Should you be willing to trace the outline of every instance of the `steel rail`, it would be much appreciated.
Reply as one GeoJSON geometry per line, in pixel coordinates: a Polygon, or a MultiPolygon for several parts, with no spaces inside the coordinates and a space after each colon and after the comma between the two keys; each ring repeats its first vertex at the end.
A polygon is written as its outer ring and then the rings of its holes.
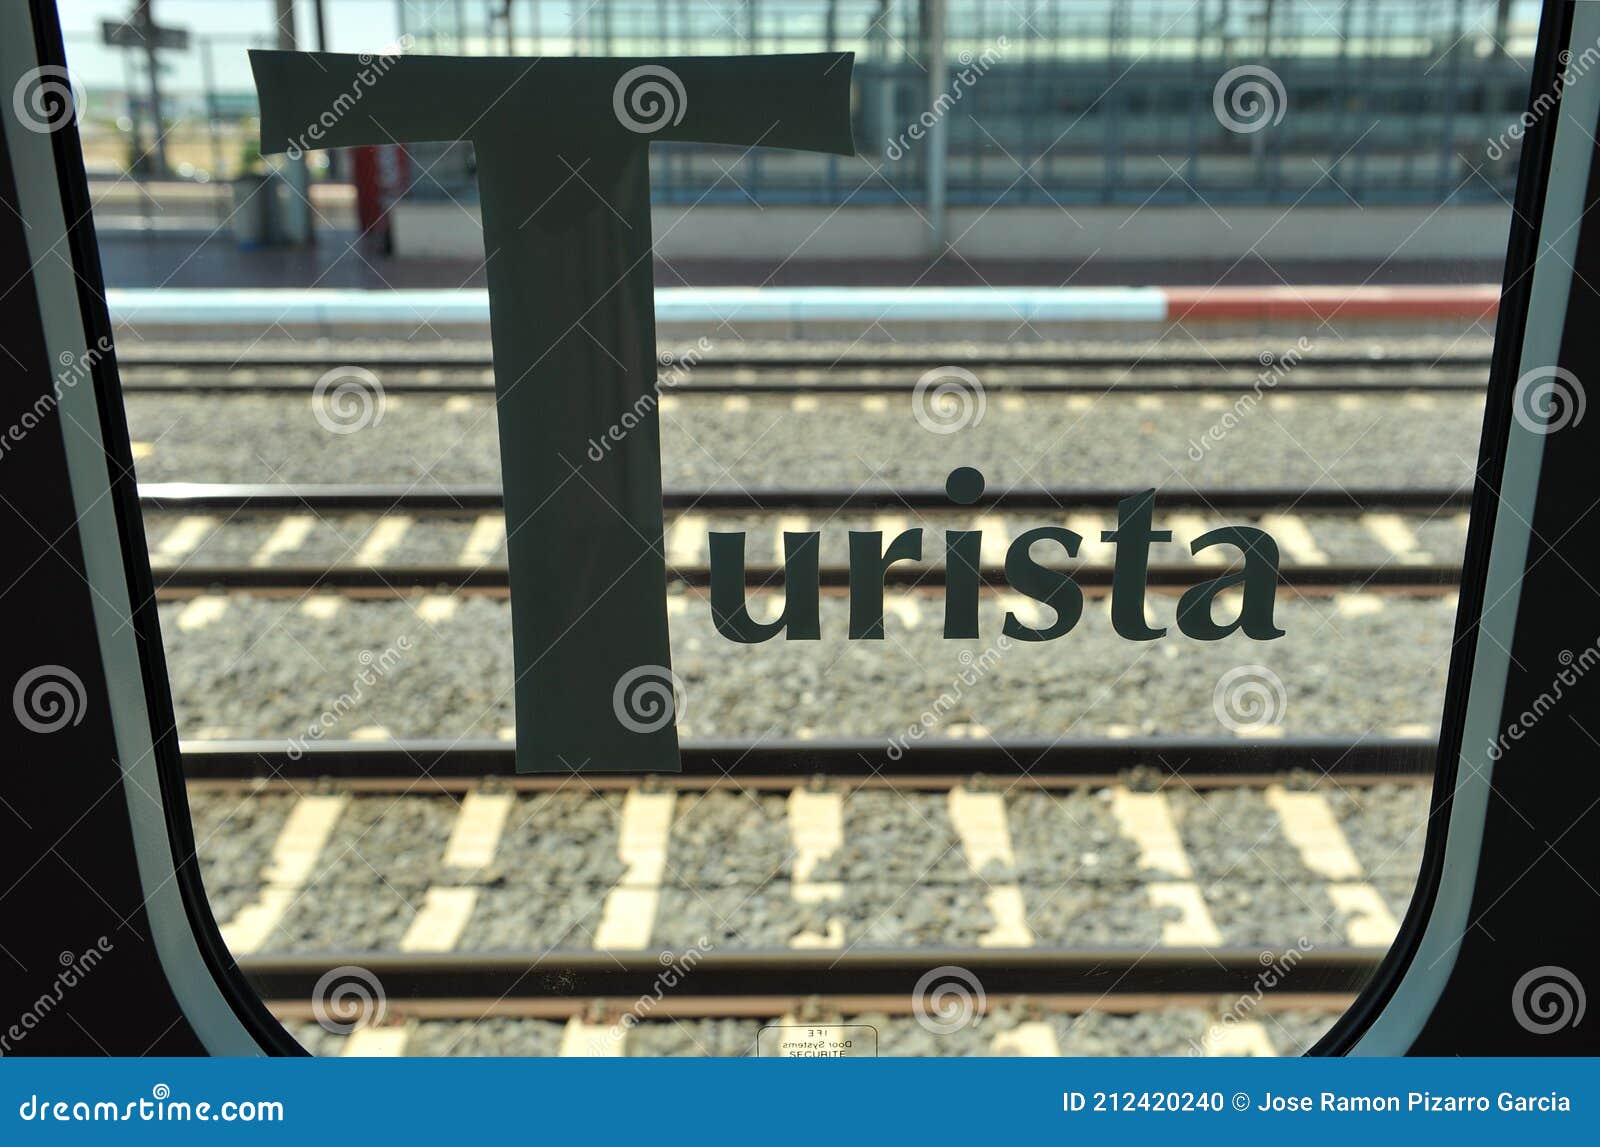
{"type": "MultiPolygon", "coordinates": [[[[509,574],[505,565],[264,566],[190,564],[171,569],[155,568],[157,595],[160,600],[175,600],[206,592],[269,593],[339,592],[355,596],[383,596],[420,591],[462,591],[503,596],[509,592],[509,574]]],[[[1459,584],[1459,565],[1390,563],[1383,565],[1286,565],[1279,569],[1279,583],[1304,591],[1349,590],[1451,591],[1459,584]]],[[[1165,590],[1188,587],[1229,572],[1226,566],[1151,565],[1146,585],[1165,590]]],[[[887,587],[935,590],[945,586],[946,569],[942,564],[919,569],[896,565],[885,571],[882,581],[887,587]]],[[[1110,587],[1114,568],[1106,564],[1068,567],[1080,588],[1102,591],[1110,587]]],[[[745,567],[745,586],[752,588],[780,588],[786,583],[783,567],[759,563],[745,567]]],[[[710,568],[697,566],[667,568],[668,582],[699,588],[710,586],[710,568]]],[[[819,582],[824,588],[837,589],[850,585],[849,568],[830,564],[819,569],[819,582]]],[[[981,587],[993,591],[1007,587],[1003,569],[985,566],[979,573],[981,587]]]]}
{"type": "MultiPolygon", "coordinates": [[[[1010,368],[1167,369],[1262,371],[1286,362],[1288,351],[1269,346],[1265,362],[1261,354],[1150,351],[1146,353],[1067,345],[997,355],[974,354],[970,345],[931,346],[905,353],[839,355],[822,346],[806,354],[789,344],[773,353],[715,352],[700,355],[685,367],[716,369],[925,369],[954,365],[973,370],[1010,368]]],[[[319,348],[309,352],[250,351],[232,359],[203,349],[187,355],[166,347],[155,351],[121,350],[118,359],[122,370],[186,370],[329,369],[353,364],[367,367],[423,370],[492,369],[492,360],[486,355],[371,353],[355,346],[347,357],[337,357],[319,348]]],[[[1303,351],[1290,360],[1294,369],[1419,369],[1482,368],[1487,373],[1490,356],[1472,349],[1434,354],[1303,351]]],[[[686,360],[673,345],[666,345],[662,354],[673,356],[659,365],[665,370],[686,360]]]]}
{"type": "MultiPolygon", "coordinates": [[[[764,1019],[775,1022],[788,1016],[801,1026],[860,1026],[857,1018],[872,1015],[913,1016],[919,1003],[910,995],[829,994],[824,996],[705,996],[668,994],[650,1010],[649,1019],[660,1021],[724,1018],[764,1019]]],[[[385,1016],[395,1020],[570,1019],[617,1021],[637,1007],[638,997],[513,997],[502,999],[469,997],[386,1000],[385,1016]]],[[[975,1013],[990,1014],[1001,1009],[1024,1008],[1028,1013],[1073,1014],[1096,1012],[1125,1016],[1172,1009],[1215,1011],[1218,1001],[1217,993],[1050,992],[987,993],[975,1013]]],[[[1304,1011],[1342,1014],[1354,1003],[1354,991],[1292,992],[1273,990],[1252,1001],[1254,1009],[1263,1012],[1304,1011]]],[[[272,998],[266,1004],[281,1021],[314,1020],[328,1011],[322,1000],[272,998]]]]}
{"type": "MultiPolygon", "coordinates": [[[[984,774],[1001,786],[1017,778],[1066,787],[1137,771],[1157,784],[1163,778],[1271,779],[1298,772],[1310,778],[1417,780],[1431,775],[1436,742],[1426,737],[1290,737],[1252,741],[1237,737],[1171,736],[971,739],[927,738],[892,748],[888,736],[805,739],[688,739],[681,746],[682,774],[650,774],[653,781],[721,782],[786,786],[817,776],[939,787],[984,774]]],[[[402,739],[388,741],[197,740],[182,743],[183,772],[190,781],[244,781],[264,778],[279,781],[369,781],[402,787],[495,778],[556,785],[571,783],[565,774],[516,777],[512,742],[488,739],[402,739]]],[[[638,774],[584,773],[585,781],[626,786],[641,783],[638,774]]]]}
{"type": "MultiPolygon", "coordinates": [[[[714,512],[816,509],[835,511],[910,509],[1026,511],[1112,508],[1138,490],[1063,486],[987,490],[969,506],[954,506],[943,487],[862,488],[842,487],[667,488],[662,499],[665,510],[714,512]]],[[[503,508],[500,487],[492,485],[419,486],[398,484],[196,483],[141,483],[138,493],[145,510],[217,511],[234,513],[309,509],[322,512],[364,511],[368,512],[489,511],[503,508]]],[[[1468,508],[1471,500],[1470,487],[1314,487],[1263,487],[1256,488],[1158,489],[1157,509],[1228,510],[1291,508],[1302,512],[1389,509],[1434,513],[1468,508]]]]}
{"type": "MultiPolygon", "coordinates": [[[[1176,997],[1194,995],[1220,996],[1261,991],[1262,969],[1281,959],[1294,968],[1294,993],[1350,993],[1359,989],[1383,958],[1384,949],[1322,948],[1277,953],[1260,949],[1108,948],[950,948],[915,950],[774,950],[698,952],[686,985],[701,1000],[735,1001],[759,996],[796,1002],[835,995],[913,998],[920,977],[938,967],[962,967],[979,979],[986,994],[1176,997]]],[[[404,1001],[481,999],[506,1001],[611,999],[630,1003],[655,994],[661,971],[673,962],[671,949],[635,953],[579,951],[423,954],[371,952],[247,956],[239,966],[266,1000],[312,1001],[320,978],[332,968],[355,965],[378,978],[392,1006],[404,1001]]]]}
{"type": "MultiPolygon", "coordinates": [[[[998,373],[998,368],[985,368],[981,386],[990,394],[1060,394],[1203,395],[1270,390],[1280,393],[1317,394],[1484,393],[1488,373],[1431,378],[1385,377],[1279,378],[1266,386],[1257,375],[1212,379],[1128,377],[1052,377],[1012,379],[998,373]]],[[[679,380],[660,382],[659,393],[678,395],[817,395],[830,397],[912,395],[919,381],[912,367],[901,377],[846,380],[789,378],[761,379],[727,378],[725,368],[703,367],[679,380]]],[[[126,372],[122,382],[123,393],[143,395],[286,395],[304,397],[315,393],[312,379],[149,378],[142,372],[126,372]]],[[[390,376],[380,379],[381,390],[389,395],[493,396],[493,377],[428,380],[390,376]]],[[[486,368],[453,368],[483,376],[486,368]]]]}

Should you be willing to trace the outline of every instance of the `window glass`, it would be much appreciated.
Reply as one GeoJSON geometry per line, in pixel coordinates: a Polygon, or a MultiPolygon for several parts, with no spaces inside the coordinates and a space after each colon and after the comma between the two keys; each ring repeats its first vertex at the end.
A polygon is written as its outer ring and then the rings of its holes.
{"type": "MultiPolygon", "coordinates": [[[[132,26],[123,0],[61,0],[204,883],[226,943],[275,1011],[310,1051],[331,1054],[1283,1055],[1304,1052],[1345,1009],[1389,947],[1417,880],[1447,669],[1538,12],[1531,2],[1051,0],[1018,8],[957,0],[730,3],[360,0],[281,5],[163,0],[132,26]],[[263,154],[250,48],[359,52],[355,87],[326,116],[378,124],[420,56],[519,57],[536,79],[565,58],[627,57],[647,74],[615,91],[614,114],[645,143],[697,99],[678,56],[854,52],[848,92],[815,82],[853,133],[856,155],[670,139],[649,143],[650,219],[627,210],[613,172],[574,149],[532,160],[520,237],[590,196],[594,249],[525,272],[552,313],[578,313],[560,353],[575,369],[524,393],[508,437],[511,344],[549,337],[531,301],[496,316],[497,382],[484,289],[498,274],[479,195],[498,162],[486,146],[437,141],[263,154]],[[539,470],[562,433],[564,476],[540,489],[559,513],[508,546],[500,490],[539,470]],[[521,628],[565,601],[595,641],[513,651],[512,582],[521,628]],[[611,296],[648,221],[657,331],[611,296]],[[647,547],[659,528],[665,593],[614,554],[623,526],[647,547]],[[593,687],[611,637],[662,653],[593,687]],[[586,706],[653,740],[635,757],[598,732],[586,706]],[[654,482],[663,492],[617,508],[609,481],[654,482]],[[565,766],[518,775],[517,750],[565,766]]],[[[753,106],[776,64],[745,61],[753,106]]],[[[554,117],[584,115],[579,87],[554,117]]]]}

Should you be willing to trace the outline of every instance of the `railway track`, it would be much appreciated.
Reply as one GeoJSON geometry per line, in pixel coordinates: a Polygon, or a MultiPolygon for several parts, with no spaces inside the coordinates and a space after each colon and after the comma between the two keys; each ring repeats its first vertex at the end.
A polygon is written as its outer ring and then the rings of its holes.
{"type": "MultiPolygon", "coordinates": [[[[141,490],[159,588],[166,597],[205,591],[300,592],[322,589],[353,594],[421,589],[503,593],[508,589],[499,491],[477,487],[419,490],[392,487],[152,484],[141,490]]],[[[1193,535],[1226,521],[1258,523],[1283,538],[1282,582],[1307,591],[1340,588],[1439,590],[1456,584],[1459,566],[1434,555],[1460,552],[1465,543],[1467,492],[1447,489],[1179,490],[1157,495],[1165,517],[1193,535]]],[[[813,529],[824,534],[823,586],[848,585],[847,553],[841,539],[851,529],[876,529],[892,536],[916,525],[937,537],[946,528],[971,528],[971,515],[953,508],[942,489],[901,490],[668,490],[665,497],[668,579],[692,586],[709,585],[706,536],[717,529],[747,532],[746,584],[756,586],[782,585],[783,532],[813,529]]],[[[980,578],[988,586],[1002,585],[1005,554],[1012,535],[1037,525],[1040,514],[1052,514],[1086,539],[1075,579],[1088,589],[1104,589],[1111,581],[1110,548],[1100,546],[1100,531],[1115,525],[1107,510],[1126,494],[1108,490],[1029,489],[995,492],[973,507],[984,537],[980,578]]],[[[1159,545],[1148,578],[1155,588],[1187,586],[1215,571],[1223,559],[1207,554],[1196,562],[1181,545],[1159,545]]],[[[945,571],[936,545],[929,564],[891,566],[886,579],[890,585],[933,589],[943,585],[945,571]]]]}
{"type": "Polygon", "coordinates": [[[544,1000],[482,998],[385,1000],[373,1010],[382,1020],[346,1034],[311,1021],[330,1012],[305,998],[270,997],[267,1004],[306,1047],[321,1055],[742,1056],[825,1057],[854,1056],[1140,1056],[1163,1055],[1271,1056],[1304,1054],[1355,1000],[1350,992],[1277,992],[1231,996],[1164,993],[985,993],[933,1003],[910,995],[780,995],[735,997],[668,994],[646,1008],[637,997],[586,997],[544,1000]],[[1240,997],[1250,999],[1246,1020],[1236,1014],[1240,997]]]}
{"type": "MultiPolygon", "coordinates": [[[[709,340],[709,347],[690,343],[663,346],[661,354],[667,364],[691,358],[696,365],[732,369],[826,368],[835,371],[888,368],[924,368],[954,363],[967,366],[1084,367],[1220,370],[1256,370],[1275,361],[1294,359],[1309,367],[1368,370],[1488,368],[1491,349],[1485,339],[1425,338],[1391,342],[1315,344],[1308,349],[1287,341],[1263,346],[1264,336],[1210,339],[1206,344],[1077,340],[1069,342],[1023,340],[996,342],[918,340],[877,344],[819,340],[709,340]]],[[[291,343],[256,342],[240,351],[238,343],[146,342],[119,347],[119,367],[125,371],[327,369],[355,362],[376,369],[491,369],[491,347],[487,340],[453,339],[432,344],[414,342],[397,351],[393,341],[357,338],[338,341],[298,340],[291,343]]]]}
{"type": "Polygon", "coordinates": [[[230,948],[274,1010],[314,1049],[359,1054],[445,1053],[453,1049],[529,1054],[661,1054],[666,1039],[682,1054],[749,1054],[762,1026],[855,1024],[874,1028],[883,1054],[1267,1054],[1300,1052],[1341,1012],[1378,963],[1409,893],[1416,853],[1391,846],[1389,821],[1420,816],[1420,789],[1348,775],[1298,786],[1271,778],[1197,777],[1151,787],[1052,775],[1016,788],[939,776],[804,785],[789,777],[726,780],[699,790],[669,785],[532,790],[480,779],[459,799],[413,783],[367,788],[347,776],[315,786],[190,782],[207,881],[230,948]],[[316,1026],[342,978],[384,1004],[347,1046],[316,1026]],[[928,1041],[929,992],[942,974],[973,1000],[966,1021],[928,1041]],[[236,879],[241,864],[266,859],[257,880],[236,879]]]}
{"type": "MultiPolygon", "coordinates": [[[[1019,356],[990,361],[965,355],[951,358],[849,358],[833,361],[805,356],[729,359],[663,364],[659,388],[663,393],[725,395],[814,393],[824,395],[906,395],[914,392],[923,376],[956,365],[980,378],[984,388],[997,394],[1232,394],[1266,386],[1306,394],[1432,392],[1482,392],[1486,385],[1488,360],[1474,357],[1440,361],[1428,356],[1376,360],[1357,355],[1291,359],[1274,371],[1277,358],[1243,357],[1077,358],[1065,366],[1059,356],[1019,356]]],[[[323,377],[350,378],[350,366],[339,362],[280,356],[239,361],[174,359],[125,362],[120,371],[124,393],[142,395],[249,395],[308,396],[323,377]]],[[[364,358],[356,360],[386,393],[452,396],[493,393],[493,371],[487,360],[364,358]]]]}
{"type": "MultiPolygon", "coordinates": [[[[418,960],[436,995],[471,994],[448,979],[452,970],[483,971],[488,983],[529,970],[528,952],[558,951],[598,976],[664,950],[702,949],[734,969],[785,970],[781,954],[799,954],[817,978],[776,989],[751,973],[730,992],[832,991],[822,975],[841,956],[906,970],[942,948],[997,949],[991,964],[1082,975],[1076,989],[1044,977],[1059,990],[1104,990],[1099,971],[1153,954],[1146,973],[1196,964],[1195,978],[1134,978],[1124,990],[1226,991],[1265,949],[1297,947],[1342,968],[1366,968],[1391,939],[1415,878],[1428,797],[1414,778],[1189,777],[1180,772],[1163,783],[1077,777],[738,778],[696,788],[647,781],[513,785],[488,777],[452,791],[414,776],[374,786],[346,777],[311,783],[190,781],[198,850],[216,913],[236,957],[284,957],[301,970],[358,952],[418,960]],[[1196,958],[1198,948],[1220,953],[1217,961],[1196,958]]],[[[627,994],[601,978],[562,994],[627,994]]],[[[850,979],[852,991],[893,991],[850,979]]]]}
{"type": "MultiPolygon", "coordinates": [[[[505,567],[389,565],[378,567],[277,566],[265,569],[243,566],[194,566],[158,573],[157,600],[180,601],[215,592],[297,597],[310,592],[329,592],[356,599],[404,596],[419,591],[507,597],[510,587],[505,567]]],[[[1313,567],[1286,567],[1280,570],[1279,583],[1310,597],[1355,587],[1365,592],[1448,593],[1458,584],[1460,567],[1449,565],[1374,566],[1366,565],[1326,565],[1313,567]]],[[[1147,584],[1156,591],[1184,589],[1209,576],[1204,566],[1151,566],[1147,584]]],[[[890,569],[882,580],[887,587],[934,592],[945,584],[943,567],[930,570],[890,569]]],[[[745,585],[780,588],[785,584],[782,566],[747,563],[745,585]]],[[[1075,582],[1092,596],[1111,587],[1112,569],[1103,565],[1075,571],[1075,582]]],[[[703,567],[669,567],[668,581],[702,589],[710,584],[710,571],[703,567]]],[[[841,565],[820,569],[820,585],[826,590],[842,590],[849,585],[849,570],[841,565]]],[[[1005,586],[1003,572],[996,566],[980,571],[981,587],[991,590],[1005,586]]]]}
{"type": "Polygon", "coordinates": [[[1289,1054],[1312,1044],[1374,971],[1408,903],[1425,825],[1440,668],[1462,551],[1486,354],[1318,351],[1297,362],[1243,352],[1239,346],[1175,352],[1084,346],[975,354],[970,346],[840,357],[837,347],[726,348],[663,367],[663,469],[674,663],[689,687],[681,775],[515,776],[509,730],[505,540],[487,355],[312,349],[230,358],[213,350],[131,349],[120,365],[144,475],[234,480],[140,486],[184,742],[184,764],[204,880],[230,949],[275,1010],[313,1050],[362,1054],[750,1054],[769,1028],[796,1024],[868,1028],[880,1054],[1289,1054]],[[1094,598],[1110,583],[1110,548],[1096,542],[1120,499],[1149,484],[1176,544],[1151,548],[1151,608],[1169,616],[1168,591],[1216,574],[1179,544],[1223,522],[1259,524],[1281,542],[1286,640],[1143,662],[1094,626],[1002,666],[931,735],[891,757],[880,710],[914,715],[950,688],[954,650],[929,639],[929,603],[900,604],[944,585],[940,563],[892,568],[891,640],[876,650],[749,649],[735,663],[698,606],[710,530],[744,530],[751,601],[782,584],[781,533],[820,530],[825,588],[843,587],[848,530],[982,528],[985,634],[994,632],[1006,542],[1037,524],[1063,524],[1087,539],[1073,577],[1094,598]],[[1213,719],[1213,684],[1240,659],[1262,661],[1292,684],[1284,727],[1231,736],[1213,719]],[[977,373],[989,398],[987,417],[954,437],[930,438],[910,405],[922,374],[954,363],[977,373]],[[390,405],[356,435],[330,434],[306,406],[324,373],[354,361],[375,373],[390,405]],[[939,966],[963,968],[982,989],[968,1025],[942,1036],[919,1022],[918,980],[939,966]],[[387,1010],[346,1037],[319,1026],[319,983],[341,967],[369,976],[387,1010]],[[418,650],[321,739],[293,738],[399,633],[418,650]],[[991,491],[973,507],[953,508],[940,482],[954,464],[979,465],[991,491]],[[1188,452],[1266,378],[1263,407],[1194,460],[1188,452]],[[1396,653],[1358,680],[1326,668],[1380,646],[1396,653]],[[1108,679],[1138,679],[1137,704],[1088,688],[1081,665],[1108,679]],[[660,971],[689,950],[700,954],[680,985],[660,992],[660,971]],[[1290,954],[1294,966],[1264,992],[1260,975],[1290,954]]]}
{"type": "MultiPolygon", "coordinates": [[[[1011,611],[1032,625],[1045,621],[1022,596],[996,592],[979,595],[979,639],[955,642],[942,638],[939,602],[922,593],[887,593],[883,642],[848,642],[846,596],[826,593],[820,599],[822,641],[737,645],[718,634],[700,591],[668,586],[666,596],[674,666],[686,703],[677,710],[680,738],[751,746],[776,738],[844,738],[913,745],[932,735],[975,739],[1201,737],[1231,734],[1217,689],[1256,679],[1274,700],[1245,725],[1259,739],[1297,735],[1342,739],[1433,736],[1454,618],[1454,592],[1404,593],[1282,592],[1274,617],[1287,636],[1271,642],[1131,643],[1115,634],[1103,598],[1096,599],[1072,633],[1051,642],[999,645],[1001,621],[1011,611]],[[1331,669],[1383,648],[1384,659],[1351,676],[1331,669]]],[[[194,740],[285,739],[370,739],[374,742],[502,738],[513,723],[509,600],[487,595],[431,593],[361,597],[293,590],[284,594],[206,592],[160,604],[162,632],[180,727],[194,740]]],[[[773,616],[782,605],[772,589],[748,594],[756,616],[773,616]]],[[[1146,599],[1151,615],[1169,625],[1174,599],[1152,592],[1146,599]]]]}
{"type": "MultiPolygon", "coordinates": [[[[1142,949],[1016,950],[934,948],[914,952],[848,951],[705,952],[696,959],[681,998],[663,997],[657,1016],[778,1016],[810,999],[833,999],[838,1010],[910,1013],[917,979],[932,968],[956,965],[976,975],[988,995],[1026,997],[1031,1004],[1057,1011],[1085,1011],[1104,995],[1121,1011],[1216,1002],[1216,997],[1252,991],[1265,963],[1263,949],[1142,949]]],[[[318,978],[341,964],[362,966],[412,1014],[437,1018],[468,1012],[473,999],[490,1014],[565,1018],[588,1013],[596,1000],[630,1003],[653,992],[663,965],[660,953],[524,952],[483,954],[337,953],[249,957],[240,966],[269,1000],[311,1001],[318,978]]],[[[1377,965],[1382,951],[1346,948],[1304,951],[1295,958],[1297,995],[1353,995],[1377,965]]]]}
{"type": "MultiPolygon", "coordinates": [[[[1001,511],[1097,509],[1112,507],[1130,495],[1128,489],[1057,487],[989,489],[964,506],[955,508],[943,486],[888,487],[734,487],[668,488],[662,494],[665,510],[756,510],[811,509],[838,512],[880,509],[996,510],[1001,511]]],[[[140,502],[150,509],[236,512],[304,509],[316,512],[364,510],[377,512],[489,510],[501,507],[502,495],[498,487],[471,485],[426,487],[392,484],[254,484],[173,482],[140,484],[140,502]]],[[[1157,489],[1157,507],[1185,510],[1226,510],[1284,506],[1309,510],[1353,510],[1394,509],[1435,513],[1464,508],[1470,503],[1470,487],[1380,487],[1318,488],[1260,486],[1253,488],[1198,489],[1191,487],[1157,489]]]]}
{"type": "MultiPolygon", "coordinates": [[[[976,466],[994,488],[1227,490],[1269,486],[1305,490],[1452,489],[1471,484],[1484,398],[1475,392],[1293,393],[1281,387],[1229,394],[1082,393],[1078,394],[987,393],[902,395],[829,393],[667,394],[660,399],[661,470],[667,490],[731,489],[938,490],[954,465],[976,466]]],[[[495,405],[491,395],[357,393],[313,399],[310,387],[301,396],[234,394],[133,394],[127,404],[135,458],[144,481],[392,484],[402,489],[493,487],[500,475],[495,405]]],[[[580,471],[638,415],[623,407],[589,429],[589,447],[575,449],[569,462],[580,471]]]]}
{"type": "MultiPolygon", "coordinates": [[[[503,694],[505,605],[506,574],[487,359],[356,354],[392,398],[386,417],[354,436],[327,436],[302,405],[337,357],[322,351],[254,355],[246,362],[163,351],[121,363],[146,472],[158,476],[387,477],[387,483],[152,483],[140,487],[177,694],[198,849],[216,914],[241,966],[309,1047],[358,1053],[748,1054],[764,1027],[792,1022],[872,1026],[882,1054],[1280,1053],[1304,1050],[1376,967],[1409,897],[1424,825],[1438,659],[1464,538],[1470,464],[1429,443],[1467,441],[1487,370],[1483,354],[1319,353],[1276,380],[1266,410],[1189,471],[1171,465],[1273,366],[1252,354],[1059,351],[855,356],[789,351],[714,354],[664,376],[664,500],[674,655],[690,697],[681,776],[515,777],[503,694]],[[982,528],[988,589],[996,592],[1007,539],[1047,521],[1088,538],[1075,578],[1093,596],[1109,582],[1109,550],[1093,543],[1128,490],[1099,484],[1114,469],[1103,444],[1137,439],[1180,541],[1225,521],[1263,523],[1282,544],[1289,640],[1249,651],[1305,691],[1289,700],[1293,735],[1215,736],[1212,683],[1233,661],[1141,665],[1138,715],[1086,692],[1072,666],[1089,662],[1116,678],[1129,651],[1093,630],[999,668],[967,711],[892,758],[879,724],[798,650],[752,649],[734,667],[690,599],[707,580],[703,539],[710,530],[747,531],[747,585],[781,586],[781,532],[820,529],[825,586],[843,585],[842,538],[849,529],[982,528]],[[905,403],[923,372],[954,362],[978,372],[992,398],[988,420],[956,439],[929,440],[905,403]],[[325,740],[270,735],[305,728],[304,698],[339,698],[360,658],[399,634],[427,643],[325,740]],[[321,979],[341,965],[363,970],[387,999],[387,1016],[344,1039],[313,1023],[321,979]],[[984,989],[971,1026],[937,1037],[918,1022],[917,980],[941,964],[965,968],[984,989]],[[989,474],[992,492],[975,507],[952,508],[934,470],[876,470],[885,459],[920,457],[928,447],[989,474]],[[763,434],[789,418],[796,437],[848,423],[852,438],[817,472],[763,434]],[[1393,664],[1346,689],[1316,667],[1383,640],[1398,650],[1393,664]],[[1297,965],[1241,1024],[1223,1017],[1291,949],[1297,965]],[[682,986],[657,993],[660,970],[705,939],[705,952],[682,986]],[[1031,460],[1029,434],[1062,447],[1034,474],[1007,474],[1005,459],[1031,460]],[[740,707],[788,714],[782,730],[747,729],[740,707]],[[656,1010],[618,1029],[647,994],[656,1010]]],[[[891,649],[845,651],[853,675],[898,674],[886,703],[913,713],[950,687],[949,648],[923,645],[926,608],[894,608],[891,649]]],[[[1216,574],[1176,545],[1152,549],[1152,594],[1216,574]]],[[[942,568],[891,571],[899,591],[939,588],[942,568]]]]}
{"type": "MultiPolygon", "coordinates": [[[[1199,787],[1233,784],[1260,786],[1293,773],[1359,784],[1385,779],[1403,783],[1426,783],[1433,768],[1434,742],[1428,737],[1371,736],[1358,739],[1288,737],[1252,742],[1235,737],[1027,738],[983,739],[929,738],[891,756],[883,739],[816,739],[768,738],[757,742],[688,740],[679,751],[684,772],[651,778],[658,785],[689,790],[724,785],[760,790],[786,790],[812,777],[842,778],[855,785],[940,789],[986,774],[1001,787],[1025,777],[1028,787],[1073,788],[1109,783],[1120,774],[1136,773],[1144,784],[1176,783],[1199,787]]],[[[186,778],[220,791],[259,792],[261,782],[283,786],[310,781],[327,781],[373,793],[409,794],[423,781],[430,791],[465,791],[491,777],[525,792],[573,784],[570,777],[515,774],[513,745],[503,740],[400,739],[392,742],[376,741],[190,740],[182,745],[186,778]]],[[[586,775],[582,784],[598,791],[633,787],[639,780],[624,773],[586,775]]]]}
{"type": "Polygon", "coordinates": [[[765,1055],[980,1054],[1025,1055],[1178,1053],[1128,1021],[1154,1025],[1189,1054],[1298,1054],[1347,1007],[1377,964],[1372,952],[997,952],[980,949],[903,953],[698,955],[680,974],[673,952],[645,959],[541,952],[458,960],[350,954],[342,965],[305,957],[251,959],[241,966],[278,1018],[299,1028],[302,1040],[347,1054],[449,1054],[473,1028],[511,1055],[516,1031],[543,1038],[545,1055],[662,1054],[657,1040],[666,1035],[678,1054],[765,1055]],[[381,1026],[359,1028],[343,1047],[329,1043],[310,1021],[330,1015],[324,1000],[331,975],[382,994],[381,1026]],[[1110,1027],[1112,1046],[1074,1047],[1100,1024],[1110,1027]],[[1293,983],[1293,990],[1260,988],[1268,966],[1293,983]],[[673,990],[661,990],[662,967],[673,967],[673,990]],[[1248,1019],[1226,1013],[1249,999],[1248,1019]]]}

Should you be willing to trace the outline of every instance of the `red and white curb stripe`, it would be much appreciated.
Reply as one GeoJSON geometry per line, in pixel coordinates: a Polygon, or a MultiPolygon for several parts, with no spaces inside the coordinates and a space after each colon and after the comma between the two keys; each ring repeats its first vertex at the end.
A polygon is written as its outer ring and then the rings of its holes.
{"type": "MultiPolygon", "coordinates": [[[[1497,312],[1499,291],[1493,283],[1459,286],[1108,287],[1104,288],[948,287],[882,288],[786,287],[662,288],[655,293],[657,323],[665,325],[718,325],[724,323],[918,323],[979,322],[1027,325],[1046,323],[1141,323],[1239,321],[1491,320],[1497,312]]],[[[212,325],[393,325],[409,327],[488,323],[488,302],[485,290],[209,289],[112,289],[106,293],[112,319],[137,329],[190,328],[212,325]]]]}

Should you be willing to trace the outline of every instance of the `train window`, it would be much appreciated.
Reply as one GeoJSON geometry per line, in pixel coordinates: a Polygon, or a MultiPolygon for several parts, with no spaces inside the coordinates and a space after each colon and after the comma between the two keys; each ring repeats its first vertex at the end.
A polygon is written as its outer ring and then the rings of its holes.
{"type": "MultiPolygon", "coordinates": [[[[1416,1036],[1387,1006],[1436,904],[1474,670],[1505,438],[1581,421],[1583,389],[1555,357],[1560,334],[1525,323],[1538,218],[1582,192],[1597,102],[1563,45],[1600,41],[1600,6],[1382,0],[897,5],[858,0],[452,4],[335,0],[316,4],[32,2],[5,51],[40,50],[5,131],[60,166],[79,281],[64,297],[107,322],[106,343],[60,351],[56,401],[105,440],[121,555],[84,543],[85,562],[129,563],[125,624],[144,643],[117,677],[160,726],[128,774],[166,814],[168,889],[188,923],[157,938],[207,989],[180,993],[185,1013],[234,1016],[262,1047],[364,1055],[1290,1055],[1416,1036]],[[565,135],[504,134],[525,92],[562,90],[565,135]],[[1563,137],[1579,158],[1548,176],[1563,137]]],[[[95,692],[67,665],[16,680],[36,732],[95,692]]]]}

